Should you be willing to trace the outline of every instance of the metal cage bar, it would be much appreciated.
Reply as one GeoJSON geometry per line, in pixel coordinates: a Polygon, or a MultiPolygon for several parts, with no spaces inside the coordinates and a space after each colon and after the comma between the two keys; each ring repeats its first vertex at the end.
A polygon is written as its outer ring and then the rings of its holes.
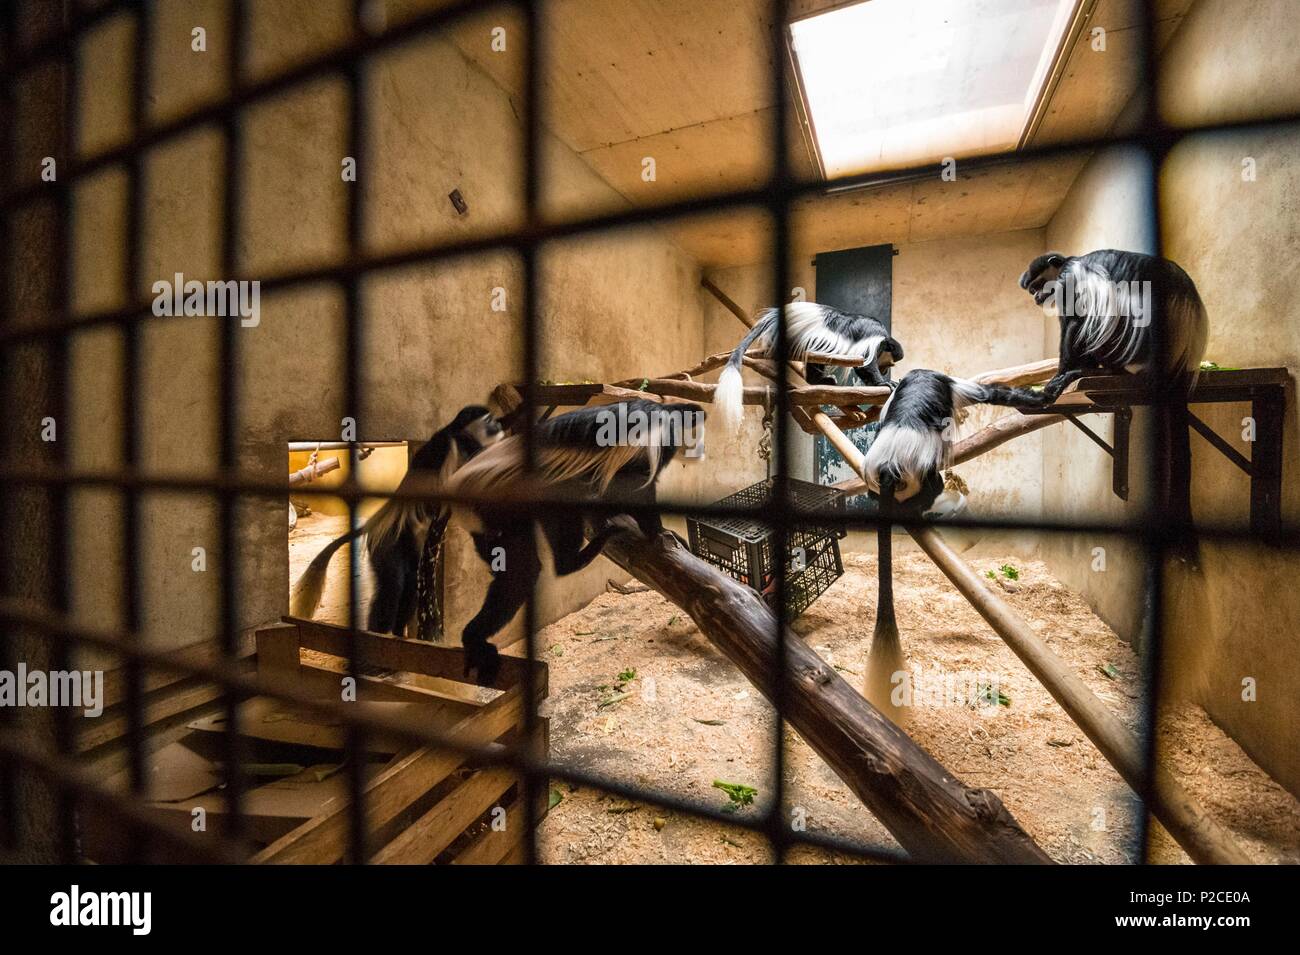
{"type": "MultiPolygon", "coordinates": [[[[243,77],[249,18],[244,0],[230,0],[228,88],[223,99],[155,125],[147,117],[152,6],[147,0],[115,0],[84,11],[73,4],[63,30],[19,52],[13,9],[4,10],[0,101],[6,121],[14,115],[14,90],[36,68],[52,61],[63,66],[62,173],[54,184],[5,181],[0,236],[7,241],[19,210],[52,200],[57,204],[56,256],[61,273],[52,322],[17,327],[12,321],[8,264],[0,269],[0,349],[41,344],[56,371],[56,417],[64,432],[53,469],[0,466],[0,486],[37,488],[51,497],[53,519],[47,559],[55,574],[47,607],[0,597],[0,663],[12,657],[12,628],[31,628],[49,637],[56,668],[82,648],[111,652],[125,663],[131,793],[143,792],[143,671],[157,666],[209,680],[221,688],[226,720],[224,761],[233,836],[245,831],[238,719],[240,701],[254,693],[330,712],[345,722],[350,796],[349,859],[368,860],[363,759],[366,733],[395,733],[415,745],[441,746],[463,754],[477,766],[507,765],[520,776],[528,831],[527,862],[537,862],[536,792],[550,778],[565,779],[693,816],[764,834],[779,864],[796,845],[818,846],[877,861],[906,862],[905,853],[793,829],[784,822],[785,631],[778,611],[773,762],[777,797],[759,820],[734,818],[655,790],[589,774],[537,757],[530,747],[538,724],[533,706],[525,707],[525,738],[502,750],[470,746],[433,731],[401,726],[288,691],[264,687],[237,672],[239,567],[234,532],[241,497],[285,496],[285,487],[244,475],[238,452],[238,340],[231,321],[222,323],[218,383],[220,454],[217,472],[192,479],[163,478],[140,473],[140,325],[151,317],[148,304],[135,299],[141,285],[147,160],[154,149],[200,127],[216,124],[223,132],[224,189],[221,258],[226,277],[238,276],[244,156],[243,111],[321,77],[340,77],[347,83],[347,147],[363,176],[368,138],[366,76],[371,57],[453,25],[482,6],[467,0],[418,15],[380,34],[366,32],[363,0],[353,3],[353,42],[258,82],[243,77]],[[211,494],[219,503],[221,660],[214,666],[179,665],[141,643],[140,502],[143,495],[169,492],[211,494]],[[100,326],[117,326],[124,341],[122,467],[106,473],[77,470],[69,447],[68,350],[75,333],[100,326]],[[96,631],[77,625],[71,617],[69,497],[85,488],[109,488],[123,495],[123,626],[96,631]],[[123,166],[129,170],[125,306],[76,314],[72,302],[76,266],[74,188],[93,173],[123,166]],[[131,123],[129,141],[87,158],[78,157],[80,43],[96,25],[129,12],[135,29],[131,123]]],[[[549,222],[542,217],[545,0],[503,0],[523,15],[526,35],[521,228],[464,240],[440,241],[395,253],[374,254],[366,248],[364,186],[360,181],[347,191],[346,260],[340,264],[294,268],[260,281],[271,291],[327,281],[341,288],[345,301],[344,410],[359,418],[365,406],[361,361],[367,320],[362,283],[373,273],[480,252],[511,250],[520,260],[523,285],[523,397],[528,421],[541,409],[535,391],[542,343],[540,261],[547,242],[744,206],[763,208],[772,220],[772,291],[785,300],[792,202],[833,189],[867,187],[937,174],[939,166],[915,166],[824,182],[797,181],[790,171],[784,132],[789,88],[779,31],[773,31],[772,177],[757,188],[709,191],[661,206],[549,222]]],[[[1148,788],[1156,756],[1162,668],[1164,561],[1172,530],[1161,481],[1169,451],[1161,440],[1148,454],[1147,477],[1156,507],[1124,523],[958,519],[956,527],[1116,534],[1144,546],[1149,603],[1143,645],[1146,694],[1144,746],[1148,788]]],[[[1293,125],[1300,115],[1172,129],[1160,114],[1154,0],[1142,3],[1140,81],[1146,118],[1136,133],[1088,138],[962,162],[972,168],[1071,154],[1121,144],[1139,146],[1150,158],[1151,198],[1146,217],[1160,246],[1159,176],[1169,150],[1191,134],[1293,125]]],[[[61,849],[69,862],[79,859],[75,809],[83,797],[124,818],[134,834],[132,854],[143,858],[154,838],[164,838],[126,798],[98,789],[78,771],[73,724],[60,712],[56,755],[30,753],[15,739],[7,717],[0,724],[0,801],[11,806],[18,764],[53,779],[59,793],[61,849]]],[[[758,518],[773,526],[773,561],[784,570],[790,531],[813,514],[789,500],[790,397],[776,389],[774,498],[764,509],[655,506],[657,513],[699,515],[719,513],[758,518]]],[[[332,493],[347,500],[351,528],[361,499],[402,495],[361,492],[353,446],[350,485],[332,493]]],[[[1202,537],[1257,541],[1256,535],[1235,526],[1197,528],[1202,537]]],[[[535,594],[525,605],[526,657],[536,657],[535,594]]],[[[1138,861],[1149,861],[1148,814],[1140,815],[1138,861]]],[[[782,368],[790,353],[783,323],[779,323],[774,358],[782,368]]],[[[349,574],[349,630],[359,630],[354,574],[349,574]]],[[[876,517],[835,514],[835,523],[875,528],[876,517]]],[[[1274,544],[1300,549],[1300,528],[1285,528],[1274,544]]],[[[771,22],[787,23],[787,0],[770,0],[771,22]]],[[[777,606],[783,612],[788,597],[785,571],[776,576],[777,606]]],[[[1169,404],[1159,393],[1153,403],[1159,423],[1168,420],[1169,404]]],[[[534,700],[534,668],[524,668],[526,700],[534,700]]],[[[531,433],[524,428],[529,468],[536,463],[531,433]]],[[[359,655],[352,649],[347,672],[359,678],[359,655]]],[[[546,506],[578,509],[575,502],[547,501],[546,506]]],[[[596,511],[631,510],[619,505],[597,505],[596,511]]]]}

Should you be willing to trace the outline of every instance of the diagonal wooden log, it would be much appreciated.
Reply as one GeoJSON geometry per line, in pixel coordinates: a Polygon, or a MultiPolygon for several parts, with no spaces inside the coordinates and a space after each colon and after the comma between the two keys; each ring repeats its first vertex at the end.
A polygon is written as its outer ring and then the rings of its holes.
{"type": "MultiPolygon", "coordinates": [[[[863,802],[917,862],[1050,863],[1050,859],[1017,822],[993,792],[964,785],[862,697],[793,632],[785,630],[786,689],[781,714],[863,802]]],[[[606,546],[603,554],[687,612],[703,632],[768,699],[772,699],[777,663],[777,619],[758,594],[694,555],[669,533],[648,540],[634,533],[617,534],[606,546]]]]}

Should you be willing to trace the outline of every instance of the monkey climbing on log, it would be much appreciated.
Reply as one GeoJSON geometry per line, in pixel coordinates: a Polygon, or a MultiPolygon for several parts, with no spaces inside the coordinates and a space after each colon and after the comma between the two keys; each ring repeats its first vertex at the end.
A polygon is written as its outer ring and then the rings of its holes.
{"type": "Polygon", "coordinates": [[[584,544],[587,516],[580,511],[524,501],[530,490],[573,498],[578,502],[597,501],[638,506],[635,523],[647,538],[664,530],[658,514],[653,509],[658,478],[681,449],[692,459],[703,456],[704,408],[690,403],[663,404],[641,398],[582,408],[533,425],[534,471],[528,473],[524,435],[512,435],[474,458],[453,476],[447,486],[452,493],[477,498],[502,498],[501,502],[453,506],[451,520],[469,531],[477,553],[493,574],[481,608],[466,626],[461,637],[466,657],[466,674],[486,686],[494,684],[499,668],[499,651],[490,639],[507,626],[531,594],[541,570],[535,527],[539,526],[546,541],[558,576],[574,573],[592,563],[607,541],[628,526],[622,521],[592,517],[596,532],[584,544]]]}
{"type": "Polygon", "coordinates": [[[903,668],[904,660],[893,605],[891,529],[887,518],[892,516],[913,521],[925,517],[952,517],[964,510],[965,498],[956,494],[955,503],[935,508],[944,488],[943,471],[951,465],[956,413],[966,406],[981,403],[1004,405],[1015,403],[1018,396],[1006,386],[982,384],[926,369],[913,370],[903,377],[881,411],[880,428],[863,461],[861,475],[871,497],[878,501],[882,521],[878,526],[878,598],[876,622],[868,660],[865,695],[878,708],[899,722],[902,715],[890,698],[894,674],[903,668]]]}
{"type": "MultiPolygon", "coordinates": [[[[309,619],[319,605],[329,563],[341,546],[364,534],[367,556],[375,576],[375,592],[368,611],[367,630],[401,635],[415,612],[418,575],[421,555],[428,539],[445,531],[447,507],[436,502],[390,499],[369,520],[332,541],[314,558],[291,589],[290,614],[309,619]]],[[[435,433],[414,455],[406,479],[433,473],[444,483],[468,460],[503,439],[503,429],[486,406],[467,406],[447,425],[435,433]]]]}

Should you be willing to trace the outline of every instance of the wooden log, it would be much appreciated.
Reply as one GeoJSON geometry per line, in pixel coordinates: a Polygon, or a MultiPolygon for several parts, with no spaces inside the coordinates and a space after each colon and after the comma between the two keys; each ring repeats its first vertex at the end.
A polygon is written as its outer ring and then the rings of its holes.
{"type": "Polygon", "coordinates": [[[986,372],[973,379],[982,384],[997,384],[1015,387],[1045,382],[1055,375],[1059,364],[1057,358],[1051,358],[1016,366],[986,372]]]}
{"type": "MultiPolygon", "coordinates": [[[[690,379],[725,366],[732,352],[722,352],[708,357],[689,369],[656,377],[670,379],[690,379]]],[[[803,360],[814,363],[847,367],[858,367],[861,363],[861,359],[855,356],[834,354],[810,353],[803,360]]],[[[745,351],[746,362],[765,359],[768,350],[755,346],[745,351]]],[[[644,379],[633,378],[613,383],[618,386],[637,388],[644,379]]]]}
{"type": "MultiPolygon", "coordinates": [[[[859,405],[883,405],[891,393],[889,388],[816,385],[805,385],[788,389],[790,404],[797,407],[815,408],[824,405],[855,407],[859,405]]],[[[643,391],[655,395],[680,398],[703,403],[712,403],[716,384],[680,379],[647,379],[643,391]]],[[[548,403],[557,398],[566,399],[555,403],[584,404],[600,392],[595,388],[580,394],[569,386],[539,386],[539,399],[548,403]],[[568,389],[562,394],[552,387],[568,389]]],[[[748,386],[743,389],[743,403],[747,405],[764,405],[774,400],[770,388],[748,386]]]]}
{"type": "Polygon", "coordinates": [[[1000,418],[978,432],[956,443],[953,448],[952,464],[960,464],[1020,436],[1066,420],[1065,415],[1037,415],[1031,416],[1012,414],[1000,418]]]}
{"type": "Polygon", "coordinates": [[[909,528],[912,537],[992,628],[1002,638],[1131,787],[1146,798],[1153,814],[1195,862],[1207,864],[1250,864],[1254,862],[1174,779],[1163,765],[1156,763],[1153,786],[1148,787],[1142,750],[1137,740],[1071,668],[1058,658],[1001,596],[990,591],[973,569],[953,551],[934,528],[909,528]]]}
{"type": "Polygon", "coordinates": [[[841,407],[867,405],[884,406],[893,390],[887,387],[812,385],[807,385],[789,389],[790,404],[805,407],[816,407],[824,405],[832,405],[841,407]]]}
{"type": "Polygon", "coordinates": [[[290,473],[288,482],[290,487],[309,482],[340,467],[340,460],[336,457],[330,457],[309,465],[297,471],[290,473]]]}
{"type": "MultiPolygon", "coordinates": [[[[650,379],[646,385],[645,390],[658,395],[673,397],[704,403],[712,403],[716,384],[675,379],[650,379]]],[[[743,405],[765,405],[774,400],[771,389],[766,387],[756,387],[748,386],[743,389],[743,405]]]]}
{"type": "MultiPolygon", "coordinates": [[[[784,637],[786,685],[781,713],[877,817],[915,860],[924,862],[1045,863],[1052,862],[991,792],[965,786],[859,694],[788,628],[784,637]]],[[[604,554],[686,611],[709,639],[728,656],[763,694],[771,700],[776,672],[776,617],[757,594],[692,554],[672,535],[662,534],[650,540],[628,532],[607,543],[604,554]]]]}

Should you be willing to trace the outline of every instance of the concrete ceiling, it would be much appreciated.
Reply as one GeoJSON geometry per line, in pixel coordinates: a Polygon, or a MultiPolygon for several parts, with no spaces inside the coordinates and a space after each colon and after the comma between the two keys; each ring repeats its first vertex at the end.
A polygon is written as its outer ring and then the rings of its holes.
{"type": "MultiPolygon", "coordinates": [[[[731,0],[707,3],[690,0],[551,0],[547,9],[545,124],[632,206],[653,205],[709,191],[759,186],[770,173],[770,127],[773,111],[771,29],[768,0],[731,0]],[[642,159],[655,157],[656,181],[642,180],[642,159]]],[[[959,174],[957,181],[905,183],[805,201],[796,208],[793,238],[797,251],[819,251],[887,241],[898,243],[1042,227],[1050,220],[1088,156],[1013,164],[959,174]]],[[[1100,134],[1111,128],[1136,87],[1139,0],[1098,0],[1072,49],[1032,142],[1045,143],[1100,134]],[[1106,30],[1106,51],[1093,51],[1091,29],[1099,25],[1106,30]]],[[[770,239],[761,214],[750,211],[695,219],[668,227],[678,243],[706,268],[745,264],[765,259],[770,239]]],[[[523,29],[505,13],[490,13],[452,34],[461,51],[516,97],[523,89],[518,57],[493,53],[482,40],[489,22],[523,29]]],[[[786,140],[794,173],[810,179],[816,177],[791,104],[786,140]]],[[[1158,36],[1164,42],[1176,29],[1192,0],[1160,0],[1158,36]]],[[[841,5],[827,0],[794,0],[795,16],[841,5]]]]}

